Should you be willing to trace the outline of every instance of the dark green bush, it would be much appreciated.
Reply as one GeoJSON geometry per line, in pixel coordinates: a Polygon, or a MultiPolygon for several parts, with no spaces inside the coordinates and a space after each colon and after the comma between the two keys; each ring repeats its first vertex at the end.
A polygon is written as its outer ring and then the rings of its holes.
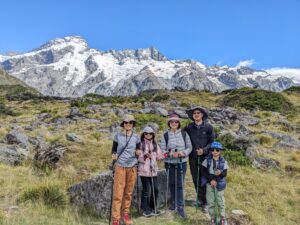
{"type": "Polygon", "coordinates": [[[154,102],[161,102],[166,101],[170,99],[170,96],[168,95],[159,95],[155,96],[152,100],[154,102]]]}
{"type": "Polygon", "coordinates": [[[300,86],[293,86],[289,88],[283,91],[286,93],[291,94],[300,94],[300,86]]]}
{"type": "Polygon", "coordinates": [[[222,156],[227,160],[230,165],[237,166],[237,165],[242,166],[250,166],[251,164],[251,160],[245,156],[243,152],[239,151],[228,150],[224,150],[222,153],[222,156]]]}
{"type": "Polygon", "coordinates": [[[134,114],[135,118],[137,122],[137,124],[136,124],[139,129],[143,128],[146,124],[151,122],[156,123],[158,124],[160,129],[166,129],[167,127],[167,125],[166,118],[155,114],[134,114]]]}
{"type": "Polygon", "coordinates": [[[17,115],[14,111],[6,107],[4,98],[0,96],[0,115],[2,115],[7,116],[5,115],[15,116],[17,115]]]}
{"type": "Polygon", "coordinates": [[[232,90],[225,96],[221,102],[221,106],[228,106],[235,107],[244,108],[248,110],[255,110],[274,111],[284,113],[293,111],[295,109],[292,103],[280,93],[273,92],[269,91],[249,88],[242,88],[240,89],[232,90]]]}
{"type": "Polygon", "coordinates": [[[232,149],[236,150],[235,145],[235,140],[233,136],[229,133],[227,133],[223,135],[219,135],[216,139],[216,141],[218,141],[222,144],[225,149],[232,149]]]}
{"type": "Polygon", "coordinates": [[[60,189],[57,185],[44,184],[42,185],[30,188],[22,192],[19,198],[18,197],[18,202],[25,202],[29,201],[34,202],[40,201],[44,203],[46,205],[50,207],[64,207],[67,203],[67,196],[65,192],[60,189]]]}

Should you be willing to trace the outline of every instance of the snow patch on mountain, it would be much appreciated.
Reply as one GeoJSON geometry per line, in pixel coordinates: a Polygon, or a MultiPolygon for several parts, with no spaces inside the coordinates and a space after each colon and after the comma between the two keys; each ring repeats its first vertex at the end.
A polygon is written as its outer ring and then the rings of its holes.
{"type": "Polygon", "coordinates": [[[270,74],[275,78],[282,77],[286,77],[291,79],[295,82],[299,84],[300,84],[300,68],[284,68],[286,67],[278,68],[279,67],[275,68],[267,69],[266,71],[270,74]]]}
{"type": "Polygon", "coordinates": [[[133,50],[131,49],[103,51],[89,48],[87,43],[81,36],[70,36],[63,38],[58,38],[50,41],[38,48],[24,54],[12,55],[0,55],[0,68],[4,69],[12,75],[20,79],[35,88],[42,93],[47,95],[68,96],[74,97],[84,95],[87,93],[95,93],[105,95],[134,95],[144,90],[153,89],[165,89],[180,88],[186,90],[192,89],[201,90],[209,90],[215,92],[222,91],[228,89],[244,87],[256,87],[276,91],[280,91],[293,85],[300,85],[300,69],[276,68],[270,69],[265,71],[252,69],[248,66],[253,64],[254,60],[241,61],[236,67],[222,66],[207,66],[196,61],[192,60],[169,60],[155,48],[149,48],[133,50]]]}

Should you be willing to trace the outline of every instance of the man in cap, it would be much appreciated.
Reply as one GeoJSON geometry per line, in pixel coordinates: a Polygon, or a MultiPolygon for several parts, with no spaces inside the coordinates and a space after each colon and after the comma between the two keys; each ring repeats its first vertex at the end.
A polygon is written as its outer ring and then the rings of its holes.
{"type": "Polygon", "coordinates": [[[208,113],[203,107],[197,106],[198,107],[193,107],[189,110],[186,111],[188,116],[193,122],[188,125],[185,129],[189,135],[191,139],[192,145],[193,146],[191,154],[189,156],[189,163],[194,185],[197,193],[197,199],[196,205],[201,207],[204,212],[207,212],[206,190],[206,186],[201,186],[201,177],[204,176],[204,171],[202,167],[201,168],[201,164],[205,159],[209,153],[210,144],[214,141],[214,131],[212,125],[208,123],[207,119],[208,117],[208,113]]]}

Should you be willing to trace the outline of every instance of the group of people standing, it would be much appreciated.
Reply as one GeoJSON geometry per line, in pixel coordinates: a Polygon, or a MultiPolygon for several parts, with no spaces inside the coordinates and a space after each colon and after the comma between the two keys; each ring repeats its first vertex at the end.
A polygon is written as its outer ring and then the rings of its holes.
{"type": "Polygon", "coordinates": [[[167,193],[170,192],[170,202],[167,208],[171,211],[176,211],[181,218],[186,219],[184,192],[184,184],[188,161],[197,196],[195,203],[195,207],[200,207],[205,212],[209,212],[211,218],[210,225],[219,224],[215,217],[215,205],[219,206],[221,218],[219,223],[223,225],[227,224],[225,217],[225,209],[224,190],[226,186],[226,178],[228,166],[226,161],[220,154],[220,150],[223,150],[221,143],[214,141],[214,131],[212,125],[207,122],[208,115],[205,109],[201,107],[195,107],[186,111],[189,117],[193,122],[181,129],[181,119],[178,114],[174,113],[168,117],[167,122],[169,129],[162,135],[159,145],[156,141],[154,128],[147,126],[143,128],[141,136],[134,132],[133,129],[136,123],[135,118],[131,115],[124,115],[121,125],[123,131],[116,134],[114,138],[112,150],[112,157],[114,164],[114,182],[112,198],[112,209],[111,213],[112,225],[118,225],[122,223],[126,225],[132,225],[133,222],[130,216],[130,208],[137,175],[140,177],[142,183],[141,208],[143,211],[143,215],[147,217],[161,215],[157,205],[157,198],[159,194],[157,177],[158,169],[157,160],[164,160],[167,177],[167,193]]]}

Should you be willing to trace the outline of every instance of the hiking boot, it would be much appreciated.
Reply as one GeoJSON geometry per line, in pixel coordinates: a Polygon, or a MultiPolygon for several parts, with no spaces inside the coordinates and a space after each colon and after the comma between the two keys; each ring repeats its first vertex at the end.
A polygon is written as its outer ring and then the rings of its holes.
{"type": "Polygon", "coordinates": [[[133,225],[133,223],[131,219],[129,214],[128,213],[124,213],[122,219],[123,224],[126,225],[133,225]]]}
{"type": "Polygon", "coordinates": [[[113,220],[112,223],[112,225],[120,225],[119,220],[113,220]]]}
{"type": "Polygon", "coordinates": [[[173,204],[169,206],[169,210],[171,211],[175,211],[176,209],[175,203],[173,206],[173,204]]]}
{"type": "Polygon", "coordinates": [[[201,206],[201,202],[199,200],[197,205],[197,201],[193,201],[192,206],[197,207],[197,206],[200,207],[201,206]]]}
{"type": "Polygon", "coordinates": [[[152,209],[151,214],[153,216],[158,216],[162,213],[158,210],[156,210],[156,213],[154,209],[152,209]]]}
{"type": "Polygon", "coordinates": [[[178,207],[177,210],[178,215],[183,219],[187,219],[187,216],[186,215],[183,207],[178,207]]]}
{"type": "Polygon", "coordinates": [[[203,205],[202,204],[201,209],[203,213],[208,213],[208,209],[207,205],[203,205]]]}
{"type": "Polygon", "coordinates": [[[147,210],[143,212],[143,216],[147,217],[151,217],[152,215],[152,211],[148,210],[147,210]]]}
{"type": "Polygon", "coordinates": [[[225,217],[222,217],[220,223],[220,225],[227,225],[227,221],[225,217]]]}
{"type": "Polygon", "coordinates": [[[209,225],[216,225],[215,222],[215,221],[216,220],[212,219],[211,218],[210,223],[209,225]]]}

